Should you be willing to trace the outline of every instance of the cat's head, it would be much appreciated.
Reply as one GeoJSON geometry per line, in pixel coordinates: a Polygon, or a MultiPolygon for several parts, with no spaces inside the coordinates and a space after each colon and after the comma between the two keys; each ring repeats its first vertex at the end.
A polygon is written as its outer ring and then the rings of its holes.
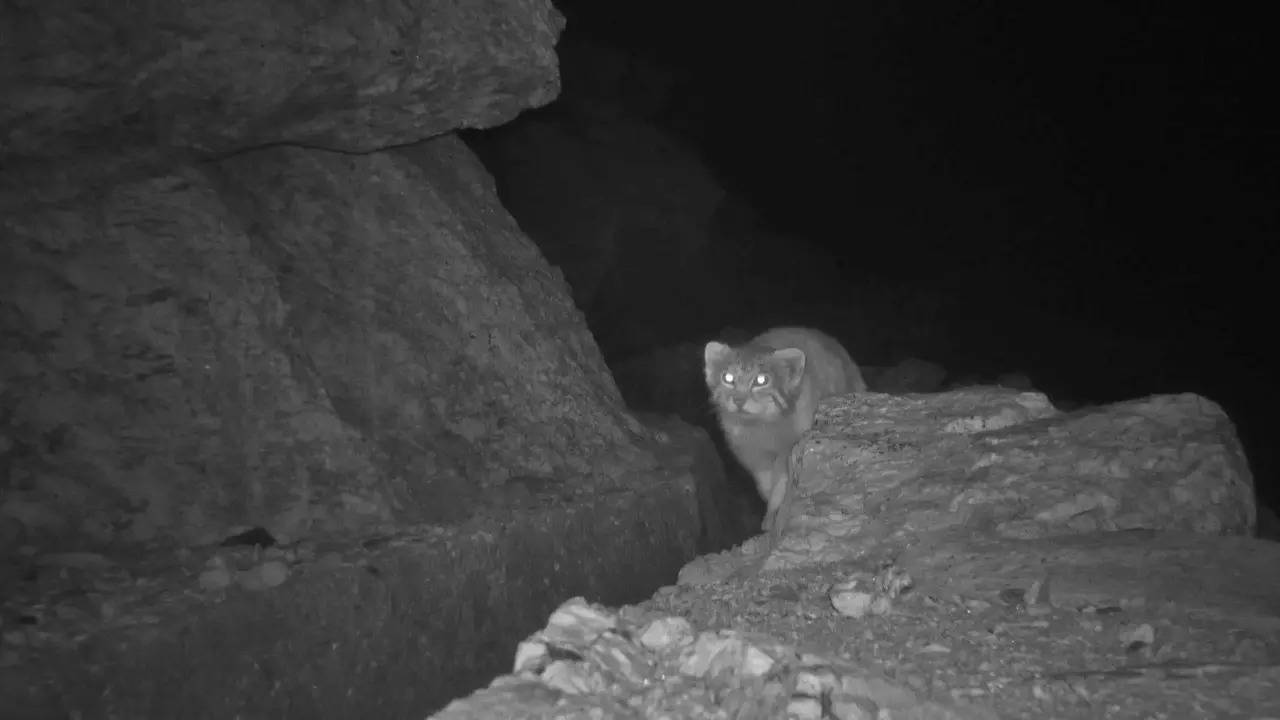
{"type": "Polygon", "coordinates": [[[744,415],[763,420],[771,420],[791,409],[795,393],[803,377],[806,357],[803,351],[797,348],[776,349],[748,346],[734,348],[713,340],[706,345],[704,353],[705,377],[715,408],[724,413],[744,415]]]}

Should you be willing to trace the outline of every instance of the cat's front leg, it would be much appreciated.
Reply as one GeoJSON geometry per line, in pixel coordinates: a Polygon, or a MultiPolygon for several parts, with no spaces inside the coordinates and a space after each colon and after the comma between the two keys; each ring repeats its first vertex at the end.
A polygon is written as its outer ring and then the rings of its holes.
{"type": "Polygon", "coordinates": [[[775,523],[776,507],[773,501],[773,496],[777,492],[778,482],[774,465],[754,473],[756,485],[759,493],[766,503],[766,508],[761,525],[761,530],[767,533],[771,531],[775,523]]]}
{"type": "Polygon", "coordinates": [[[771,547],[776,547],[789,518],[791,497],[789,463],[790,453],[781,453],[770,470],[774,478],[767,504],[766,517],[772,520],[765,530],[770,533],[771,547]]]}

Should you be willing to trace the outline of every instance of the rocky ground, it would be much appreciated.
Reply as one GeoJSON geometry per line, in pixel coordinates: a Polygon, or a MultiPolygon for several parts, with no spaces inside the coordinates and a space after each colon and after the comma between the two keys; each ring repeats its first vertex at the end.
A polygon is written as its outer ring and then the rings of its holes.
{"type": "MultiPolygon", "coordinates": [[[[1135,591],[1132,574],[1103,569],[1089,580],[1087,592],[1072,578],[1057,592],[1051,574],[1026,584],[976,574],[972,563],[957,564],[958,573],[916,581],[908,567],[929,576],[928,563],[912,559],[901,565],[879,559],[762,573],[745,564],[734,578],[698,586],[671,586],[644,603],[612,612],[577,601],[566,603],[516,654],[516,673],[435,716],[442,719],[508,717],[903,718],[1261,718],[1280,718],[1280,583],[1256,583],[1244,570],[1260,571],[1280,560],[1280,545],[1242,539],[1214,549],[1222,561],[1216,576],[1204,576],[1216,611],[1197,600],[1195,586],[1173,593],[1160,593],[1170,571],[1137,581],[1150,592],[1135,591]]],[[[1182,541],[1176,538],[1139,537],[1132,547],[1175,549],[1182,541]]]]}
{"type": "Polygon", "coordinates": [[[441,712],[440,718],[520,717],[899,718],[1279,718],[1280,705],[1280,544],[1253,537],[1257,526],[1251,475],[1233,428],[1221,408],[1195,395],[1158,396],[1062,414],[1040,394],[993,388],[971,388],[943,393],[835,398],[820,408],[814,430],[793,450],[791,482],[781,538],[755,537],[731,551],[701,556],[682,568],[677,584],[617,613],[568,602],[516,654],[515,673],[441,712]]]}

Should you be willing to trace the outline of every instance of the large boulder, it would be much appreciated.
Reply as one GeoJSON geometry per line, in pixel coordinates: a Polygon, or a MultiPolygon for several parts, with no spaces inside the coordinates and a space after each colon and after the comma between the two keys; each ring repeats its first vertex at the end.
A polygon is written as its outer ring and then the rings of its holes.
{"type": "Polygon", "coordinates": [[[629,414],[564,280],[500,206],[491,176],[449,129],[490,126],[554,98],[558,85],[553,47],[563,21],[547,1],[232,5],[194,0],[173,4],[7,3],[0,7],[0,235],[0,472],[0,704],[6,717],[420,717],[507,666],[507,648],[565,598],[580,593],[612,603],[638,599],[672,578],[698,547],[724,547],[724,531],[697,476],[720,473],[705,437],[680,423],[649,429],[629,414]]]}
{"type": "Polygon", "coordinates": [[[689,443],[708,442],[678,429],[675,445],[631,418],[562,280],[497,203],[490,178],[458,139],[445,137],[402,149],[358,156],[295,148],[264,149],[48,204],[33,201],[4,217],[4,328],[12,343],[0,357],[6,410],[5,485],[0,492],[10,582],[5,604],[13,617],[36,617],[43,641],[18,653],[26,686],[49,693],[23,702],[92,715],[105,708],[130,716],[175,716],[204,696],[225,698],[210,713],[264,712],[299,703],[309,687],[340,689],[330,668],[368,685],[365,694],[312,698],[320,718],[424,711],[500,668],[497,650],[523,633],[562,598],[581,591],[617,601],[640,596],[672,577],[704,539],[689,443]],[[297,656],[300,643],[334,647],[336,663],[310,655],[283,686],[224,657],[297,656]],[[423,679],[407,694],[377,688],[411,681],[378,669],[403,654],[417,658],[398,670],[423,679]],[[457,636],[453,615],[473,606],[500,620],[457,636]],[[378,586],[433,589],[370,599],[365,567],[378,567],[378,586]],[[52,599],[110,590],[84,614],[52,599]],[[343,620],[377,608],[378,624],[343,620]],[[436,618],[414,633],[404,629],[413,616],[436,618]],[[224,539],[255,545],[242,551],[217,546],[224,539]],[[104,698],[108,686],[132,688],[104,698]]]}
{"type": "Polygon", "coordinates": [[[1154,396],[1062,415],[1042,395],[990,387],[928,395],[892,396],[874,393],[824,400],[814,428],[793,450],[792,495],[780,544],[773,547],[761,536],[730,552],[701,557],[682,570],[680,582],[642,603],[613,610],[570,599],[514,652],[514,673],[439,712],[438,718],[589,716],[590,708],[623,708],[642,716],[699,717],[725,711],[736,717],[908,717],[965,720],[1043,716],[1074,718],[1185,716],[1193,706],[1216,716],[1272,717],[1280,708],[1275,658],[1280,654],[1280,545],[1250,537],[1255,527],[1252,479],[1233,425],[1217,405],[1197,395],[1154,396]]]}
{"type": "Polygon", "coordinates": [[[560,90],[555,45],[565,19],[546,0],[514,0],[406,3],[382,0],[354,4],[337,0],[272,2],[194,0],[160,3],[103,3],[90,0],[63,0],[57,3],[7,2],[0,14],[0,89],[6,101],[0,108],[0,154],[5,160],[4,180],[15,185],[33,177],[53,182],[55,191],[83,190],[86,175],[99,178],[122,168],[166,167],[187,157],[216,157],[277,143],[361,153],[413,142],[461,127],[490,127],[508,121],[525,108],[551,102],[560,90]]]}
{"type": "Polygon", "coordinates": [[[563,281],[495,202],[490,178],[460,142],[448,136],[424,145],[360,156],[287,148],[268,149],[142,181],[122,184],[81,203],[33,206],[5,217],[6,330],[20,342],[0,359],[10,414],[6,516],[20,519],[32,536],[73,536],[102,545],[167,537],[185,545],[222,539],[234,525],[259,525],[282,537],[351,530],[393,521],[457,521],[488,491],[518,477],[581,478],[591,487],[617,483],[632,469],[653,465],[653,458],[635,448],[644,431],[628,414],[563,281]]]}

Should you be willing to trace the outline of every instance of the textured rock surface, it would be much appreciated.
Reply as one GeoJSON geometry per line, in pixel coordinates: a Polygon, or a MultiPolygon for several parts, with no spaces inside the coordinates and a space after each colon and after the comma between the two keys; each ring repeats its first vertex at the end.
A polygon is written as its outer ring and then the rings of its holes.
{"type": "Polygon", "coordinates": [[[629,416],[563,284],[496,202],[489,176],[452,136],[365,157],[283,147],[244,154],[168,176],[119,185],[92,205],[31,203],[5,223],[5,325],[15,343],[4,355],[9,479],[0,506],[13,533],[0,574],[5,641],[0,651],[0,705],[41,717],[112,712],[121,717],[303,716],[319,718],[419,716],[501,669],[507,648],[564,597],[584,593],[618,603],[641,596],[670,578],[701,542],[723,547],[724,539],[699,511],[709,445],[704,436],[679,424],[649,430],[629,416]],[[245,524],[263,525],[290,547],[261,564],[257,552],[171,546],[217,540],[245,524]],[[63,544],[82,552],[26,554],[63,544]],[[82,551],[93,544],[112,545],[102,556],[82,551]],[[119,545],[148,540],[135,553],[119,545]]]}
{"type": "Polygon", "coordinates": [[[711,585],[665,588],[648,601],[611,614],[570,600],[515,652],[514,671],[432,717],[441,718],[591,717],[602,708],[620,715],[627,709],[645,717],[868,718],[886,710],[896,718],[1062,718],[1066,719],[1182,717],[1196,707],[1195,717],[1275,717],[1280,710],[1280,578],[1270,571],[1280,559],[1280,545],[1245,538],[1150,531],[1088,533],[1026,541],[954,535],[946,541],[901,545],[820,567],[752,575],[711,585]],[[841,600],[849,587],[868,599],[868,612],[855,612],[841,600]]]}
{"type": "Polygon", "coordinates": [[[977,388],[932,395],[846,397],[823,406],[813,432],[797,448],[790,540],[771,563],[832,561],[845,555],[851,538],[876,539],[882,534],[909,536],[958,528],[1023,539],[1104,530],[1161,529],[1215,534],[1252,535],[1256,515],[1250,470],[1231,422],[1217,405],[1196,395],[1158,396],[1066,414],[1057,413],[1042,395],[995,388],[977,388]]]}
{"type": "Polygon", "coordinates": [[[697,559],[681,571],[681,584],[613,615],[571,601],[515,652],[514,672],[441,712],[437,718],[590,716],[600,708],[628,710],[645,716],[865,718],[888,710],[896,718],[1050,717],[1067,719],[1181,717],[1276,717],[1280,702],[1280,545],[1242,536],[1254,530],[1251,479],[1231,423],[1216,405],[1196,395],[1158,396],[1061,415],[1041,395],[994,388],[974,388],[930,396],[868,394],[825,401],[814,429],[795,450],[793,514],[779,549],[754,539],[735,551],[697,559]]]}
{"type": "Polygon", "coordinates": [[[919,699],[915,694],[839,660],[801,652],[781,641],[732,630],[700,631],[682,617],[628,608],[617,614],[574,597],[554,612],[545,628],[520,645],[516,654],[514,674],[497,679],[487,690],[455,702],[431,717],[437,720],[487,720],[491,718],[586,718],[611,717],[696,718],[832,718],[844,720],[883,716],[937,720],[993,720],[998,716],[981,708],[958,709],[919,699]]]}
{"type": "Polygon", "coordinates": [[[158,3],[104,3],[87,0],[64,0],[51,4],[19,0],[5,3],[0,14],[0,91],[7,99],[0,111],[0,154],[29,158],[71,157],[92,149],[115,152],[157,147],[217,154],[282,142],[354,152],[372,150],[421,140],[460,127],[487,127],[507,122],[523,109],[553,100],[560,89],[554,44],[564,19],[550,4],[537,0],[510,0],[406,3],[401,0],[258,2],[198,0],[158,3]]]}
{"type": "Polygon", "coordinates": [[[166,4],[4,3],[0,11],[0,277],[0,704],[6,717],[418,717],[502,669],[506,649],[565,597],[582,594],[622,603],[670,580],[695,549],[727,545],[706,482],[723,482],[705,437],[679,424],[647,429],[629,415],[567,287],[500,205],[488,172],[448,130],[497,124],[553,98],[559,88],[553,46],[564,21],[546,0],[250,4],[193,2],[166,4]]]}
{"type": "Polygon", "coordinates": [[[938,596],[958,595],[992,597],[1009,588],[1030,588],[1035,582],[1049,582],[1053,605],[1072,608],[1105,607],[1121,599],[1143,597],[1179,605],[1195,617],[1232,622],[1238,628],[1280,637],[1280,575],[1263,570],[1280,559],[1280,545],[1251,538],[1149,530],[1119,532],[1094,532],[1029,540],[956,536],[907,548],[899,557],[900,566],[917,579],[920,590],[938,596]]]}
{"type": "MultiPolygon", "coordinates": [[[[1159,396],[1061,415],[1040,395],[987,386],[931,395],[890,396],[872,393],[835,399],[821,406],[814,429],[793,452],[793,484],[787,500],[789,523],[780,548],[768,556],[766,567],[775,569],[840,561],[886,542],[950,531],[993,533],[1001,537],[1026,539],[1104,530],[1163,529],[1215,534],[1252,535],[1257,524],[1251,473],[1232,424],[1217,404],[1195,395],[1159,396]]],[[[699,582],[725,576],[736,568],[735,560],[702,558],[685,569],[683,581],[699,582]]]]}
{"type": "Polygon", "coordinates": [[[0,606],[5,632],[0,652],[0,711],[4,718],[307,718],[313,720],[421,717],[510,667],[510,650],[566,597],[583,594],[611,603],[635,601],[670,579],[695,549],[697,521],[692,476],[668,457],[665,472],[639,477],[630,490],[570,498],[557,486],[530,486],[520,503],[498,496],[467,523],[453,527],[401,525],[360,542],[302,543],[284,548],[205,548],[140,558],[116,554],[111,560],[87,553],[35,559],[26,582],[10,587],[0,606]],[[225,568],[236,575],[236,585],[222,590],[204,581],[203,568],[225,568]],[[245,583],[245,578],[262,578],[269,567],[286,570],[283,584],[245,583]]]}
{"type": "Polygon", "coordinates": [[[103,542],[173,535],[187,542],[215,539],[237,524],[261,525],[284,537],[397,520],[456,521],[481,494],[514,478],[532,477],[604,487],[655,463],[632,444],[643,433],[628,415],[559,274],[551,270],[496,202],[488,176],[460,142],[446,139],[366,157],[281,148],[245,154],[176,174],[118,186],[92,203],[37,205],[4,217],[5,326],[15,346],[0,358],[11,435],[4,512],[37,534],[78,535],[103,542]]]}

